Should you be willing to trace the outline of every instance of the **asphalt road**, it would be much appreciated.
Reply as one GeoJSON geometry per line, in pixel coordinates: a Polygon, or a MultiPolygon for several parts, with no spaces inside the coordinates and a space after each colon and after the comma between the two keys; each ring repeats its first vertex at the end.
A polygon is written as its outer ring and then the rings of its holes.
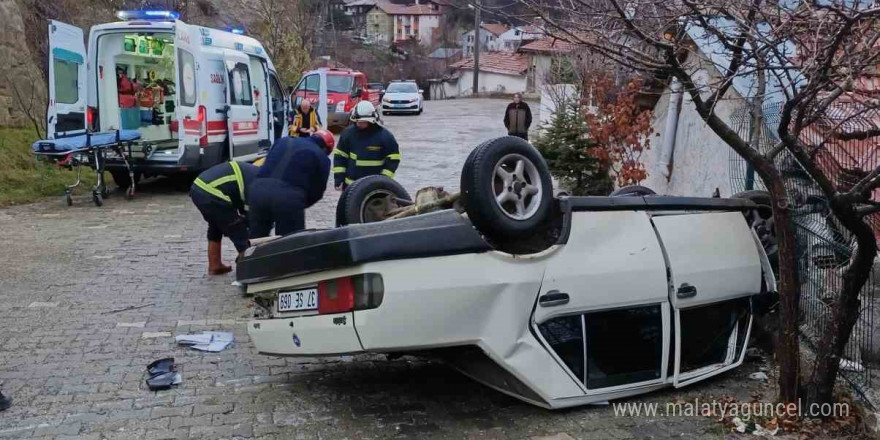
{"type": "MultiPolygon", "coordinates": [[[[14,407],[0,414],[0,438],[280,438],[288,439],[385,438],[540,438],[565,439],[723,437],[725,431],[706,418],[615,417],[609,406],[580,408],[554,412],[527,405],[466,379],[445,366],[412,358],[388,360],[381,356],[304,359],[273,358],[256,354],[245,330],[251,302],[230,286],[233,276],[206,277],[205,225],[186,195],[160,179],[145,183],[134,200],[127,201],[117,193],[96,209],[85,194],[69,209],[60,196],[36,204],[0,210],[0,377],[3,392],[14,399],[14,407]],[[205,353],[175,346],[173,335],[203,330],[227,330],[235,332],[234,346],[220,353],[205,353]],[[146,364],[163,357],[175,357],[184,382],[176,389],[150,393],[143,384],[146,364]]],[[[398,178],[410,192],[424,185],[442,185],[457,190],[459,170],[472,146],[505,132],[501,121],[505,100],[461,100],[426,103],[426,112],[420,116],[386,116],[387,125],[397,137],[403,157],[398,178]]],[[[706,394],[738,394],[748,400],[751,384],[743,378],[758,367],[749,364],[737,372],[681,392],[660,392],[630,402],[664,402],[706,394]]],[[[338,193],[330,188],[324,200],[306,214],[309,227],[331,227],[338,193]]],[[[234,252],[226,241],[224,258],[231,260],[234,252]]]]}

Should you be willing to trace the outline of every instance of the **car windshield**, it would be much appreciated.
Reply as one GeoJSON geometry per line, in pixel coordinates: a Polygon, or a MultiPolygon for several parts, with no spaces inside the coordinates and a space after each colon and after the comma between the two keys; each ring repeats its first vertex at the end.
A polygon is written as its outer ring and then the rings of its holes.
{"type": "Polygon", "coordinates": [[[333,75],[327,75],[327,86],[328,92],[337,93],[346,93],[351,92],[352,87],[353,77],[349,76],[333,75]]]}
{"type": "Polygon", "coordinates": [[[393,83],[386,89],[386,93],[417,93],[418,91],[416,84],[412,83],[393,83]]]}

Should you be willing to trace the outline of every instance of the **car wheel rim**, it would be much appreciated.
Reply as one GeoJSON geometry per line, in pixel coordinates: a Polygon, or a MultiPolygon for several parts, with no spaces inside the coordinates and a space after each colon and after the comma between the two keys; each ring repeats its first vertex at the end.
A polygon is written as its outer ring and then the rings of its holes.
{"type": "Polygon", "coordinates": [[[493,175],[493,194],[497,205],[506,216],[515,220],[526,220],[534,216],[538,210],[542,200],[543,188],[539,172],[534,163],[529,159],[519,154],[508,154],[500,159],[495,165],[493,175]]]}
{"type": "Polygon", "coordinates": [[[368,223],[381,221],[385,219],[389,211],[395,207],[391,204],[396,204],[393,200],[395,194],[386,190],[375,190],[367,194],[360,206],[361,223],[368,223]]]}

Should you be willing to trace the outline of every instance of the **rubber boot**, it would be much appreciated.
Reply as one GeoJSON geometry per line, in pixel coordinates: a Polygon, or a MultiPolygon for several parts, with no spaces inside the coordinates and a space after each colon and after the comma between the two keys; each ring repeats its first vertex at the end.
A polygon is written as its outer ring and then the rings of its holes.
{"type": "Polygon", "coordinates": [[[208,271],[209,275],[218,275],[230,272],[233,269],[229,266],[224,266],[222,262],[221,241],[208,241],[208,271]]]}
{"type": "Polygon", "coordinates": [[[7,409],[11,406],[12,400],[11,398],[5,397],[0,391],[0,411],[6,410],[7,409]]]}

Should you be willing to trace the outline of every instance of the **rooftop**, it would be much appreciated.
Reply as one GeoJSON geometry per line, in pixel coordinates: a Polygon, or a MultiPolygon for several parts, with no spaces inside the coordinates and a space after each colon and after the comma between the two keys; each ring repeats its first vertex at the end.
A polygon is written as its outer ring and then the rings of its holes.
{"type": "MultiPolygon", "coordinates": [[[[480,61],[479,70],[481,71],[512,75],[522,75],[530,68],[530,60],[528,56],[516,53],[494,52],[486,52],[480,54],[480,61]]],[[[449,67],[460,70],[472,70],[474,67],[474,61],[473,57],[465,57],[461,61],[457,62],[449,67]]]]}
{"type": "Polygon", "coordinates": [[[496,36],[499,36],[504,33],[507,32],[508,28],[506,25],[498,23],[486,23],[481,25],[481,27],[496,36]]]}
{"type": "Polygon", "coordinates": [[[550,36],[545,36],[522,46],[519,50],[522,52],[545,53],[569,53],[573,51],[576,45],[570,42],[550,36]]]}
{"type": "Polygon", "coordinates": [[[394,4],[387,0],[376,0],[376,7],[390,15],[439,15],[443,14],[443,8],[436,4],[429,2],[417,4],[405,5],[394,4]]]}

